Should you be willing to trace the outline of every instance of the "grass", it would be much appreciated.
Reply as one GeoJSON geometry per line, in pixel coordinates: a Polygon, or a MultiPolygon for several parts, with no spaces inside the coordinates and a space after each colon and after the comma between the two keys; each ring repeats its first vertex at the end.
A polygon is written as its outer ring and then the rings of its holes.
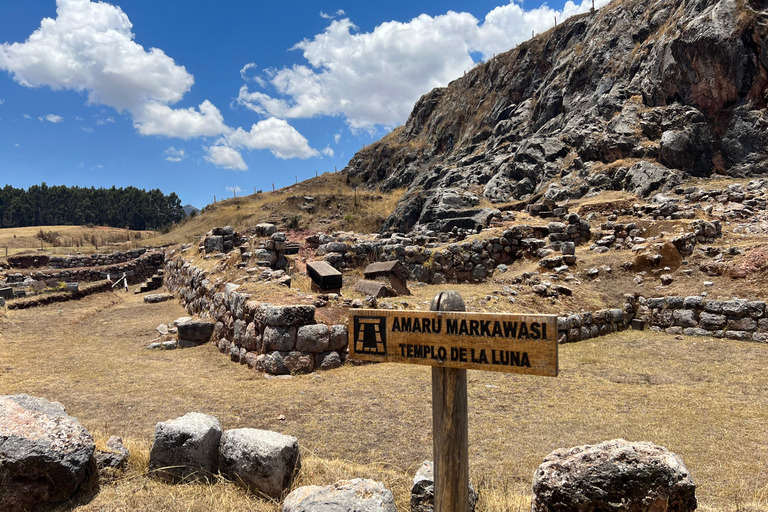
{"type": "MultiPolygon", "coordinates": [[[[27,393],[62,402],[103,443],[109,435],[121,435],[132,452],[129,470],[104,482],[99,493],[77,503],[73,510],[235,510],[278,511],[278,504],[253,497],[231,484],[169,486],[147,477],[148,454],[155,423],[195,411],[216,415],[224,428],[255,427],[297,436],[305,462],[295,485],[331,483],[342,477],[370,477],[382,480],[395,494],[399,510],[407,510],[410,480],[421,461],[431,458],[430,370],[419,366],[385,364],[343,367],[333,371],[286,379],[269,379],[230,361],[210,344],[193,349],[157,352],[145,350],[158,324],[185,314],[177,303],[143,304],[140,295],[113,293],[26,311],[10,311],[0,317],[0,387],[3,393],[27,393]],[[45,353],[45,371],[40,371],[40,353],[45,353]]],[[[621,437],[662,444],[682,457],[697,483],[701,511],[768,510],[768,446],[765,442],[765,419],[768,415],[768,346],[703,338],[683,338],[648,332],[631,332],[561,347],[561,376],[550,378],[469,371],[470,464],[472,477],[481,494],[480,511],[528,510],[531,476],[543,457],[554,449],[621,437]]]]}
{"type": "Polygon", "coordinates": [[[102,252],[113,252],[117,250],[126,250],[133,247],[141,247],[145,245],[145,240],[155,234],[150,231],[132,231],[124,229],[99,226],[90,227],[86,226],[36,226],[16,228],[0,228],[0,257],[8,256],[25,253],[63,254],[77,252],[89,253],[102,252]],[[42,238],[44,251],[40,251],[42,238]]]}
{"type": "Polygon", "coordinates": [[[327,173],[273,192],[265,192],[219,201],[206,207],[202,213],[175,226],[171,232],[159,235],[147,241],[147,244],[162,245],[194,242],[214,226],[232,225],[238,231],[245,231],[262,222],[275,223],[280,231],[299,231],[296,236],[313,232],[328,232],[342,230],[361,232],[377,232],[385,220],[394,209],[404,190],[389,192],[368,191],[360,188],[356,189],[347,184],[345,173],[327,173]],[[305,201],[306,196],[314,197],[314,201],[305,201]],[[306,208],[310,204],[314,208],[306,208]]]}

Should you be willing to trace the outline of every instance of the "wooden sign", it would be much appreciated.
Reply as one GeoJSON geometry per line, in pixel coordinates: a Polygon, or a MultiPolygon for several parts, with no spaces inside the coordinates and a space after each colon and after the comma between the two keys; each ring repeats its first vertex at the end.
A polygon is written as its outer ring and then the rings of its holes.
{"type": "Polygon", "coordinates": [[[485,314],[460,312],[365,310],[350,311],[349,334],[349,358],[360,360],[417,364],[451,368],[485,370],[547,376],[558,376],[557,316],[550,315],[485,314]]]}

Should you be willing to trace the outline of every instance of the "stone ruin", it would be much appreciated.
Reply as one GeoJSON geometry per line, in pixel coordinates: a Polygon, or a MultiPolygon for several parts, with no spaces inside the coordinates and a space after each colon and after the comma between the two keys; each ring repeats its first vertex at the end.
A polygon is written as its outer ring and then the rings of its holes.
{"type": "Polygon", "coordinates": [[[373,263],[367,266],[363,272],[365,279],[357,282],[355,290],[366,296],[372,296],[377,298],[398,296],[403,295],[412,295],[407,286],[407,281],[410,275],[408,269],[396,259],[395,261],[373,263]]]}

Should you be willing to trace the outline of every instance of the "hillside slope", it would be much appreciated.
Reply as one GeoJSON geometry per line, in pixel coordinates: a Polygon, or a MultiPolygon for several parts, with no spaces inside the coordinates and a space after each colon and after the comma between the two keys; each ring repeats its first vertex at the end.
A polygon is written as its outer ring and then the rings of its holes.
{"type": "Polygon", "coordinates": [[[716,174],[742,177],[768,173],[768,90],[768,50],[766,46],[768,2],[752,0],[617,0],[600,10],[569,19],[557,27],[477,67],[445,88],[432,90],[418,101],[405,125],[357,153],[345,170],[351,182],[385,190],[410,187],[382,230],[407,232],[415,227],[427,229],[442,210],[476,207],[483,197],[493,203],[550,198],[556,200],[581,197],[600,190],[627,190],[643,196],[669,188],[689,176],[704,177],[716,174]]]}

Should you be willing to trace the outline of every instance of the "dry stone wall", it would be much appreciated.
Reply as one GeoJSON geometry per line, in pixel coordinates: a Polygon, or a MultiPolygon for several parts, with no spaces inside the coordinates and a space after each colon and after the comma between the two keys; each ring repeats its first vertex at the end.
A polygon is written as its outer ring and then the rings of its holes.
{"type": "Polygon", "coordinates": [[[104,280],[109,273],[113,278],[126,273],[129,284],[134,284],[150,278],[158,269],[163,267],[165,260],[165,252],[158,251],[156,252],[146,253],[135,259],[122,263],[91,267],[63,269],[40,270],[11,273],[6,274],[6,283],[10,284],[27,282],[28,280],[39,281],[57,280],[64,282],[90,282],[104,280]]]}
{"type": "Polygon", "coordinates": [[[647,315],[651,327],[656,330],[663,330],[671,334],[682,334],[694,336],[707,336],[747,341],[768,342],[768,317],[765,301],[749,301],[745,299],[719,300],[710,300],[700,296],[681,297],[677,296],[646,299],[647,315]]]}
{"type": "Polygon", "coordinates": [[[501,265],[507,265],[526,255],[537,256],[541,249],[548,248],[555,251],[562,251],[565,256],[573,256],[572,249],[591,240],[590,224],[575,213],[566,215],[563,222],[552,222],[543,226],[517,225],[503,232],[501,236],[478,240],[454,243],[438,248],[434,238],[423,235],[409,236],[394,234],[371,241],[357,241],[353,236],[345,235],[336,238],[326,235],[316,235],[307,239],[307,245],[317,247],[317,254],[339,270],[357,268],[373,261],[388,261],[399,260],[410,270],[412,280],[435,284],[443,284],[449,282],[473,282],[482,281],[492,274],[501,265]]]}
{"type": "Polygon", "coordinates": [[[212,339],[222,353],[227,354],[233,362],[245,364],[254,369],[272,374],[308,373],[318,369],[330,369],[340,366],[347,357],[347,326],[317,323],[315,319],[315,307],[307,305],[287,305],[281,306],[250,301],[247,293],[238,292],[238,285],[209,280],[206,272],[180,257],[165,262],[166,287],[177,295],[189,314],[212,319],[215,323],[212,339]]]}
{"type": "Polygon", "coordinates": [[[57,257],[50,257],[47,265],[54,269],[81,268],[85,267],[108,266],[135,260],[147,252],[147,248],[138,248],[123,252],[117,251],[110,254],[100,254],[80,255],[57,257]]]}

